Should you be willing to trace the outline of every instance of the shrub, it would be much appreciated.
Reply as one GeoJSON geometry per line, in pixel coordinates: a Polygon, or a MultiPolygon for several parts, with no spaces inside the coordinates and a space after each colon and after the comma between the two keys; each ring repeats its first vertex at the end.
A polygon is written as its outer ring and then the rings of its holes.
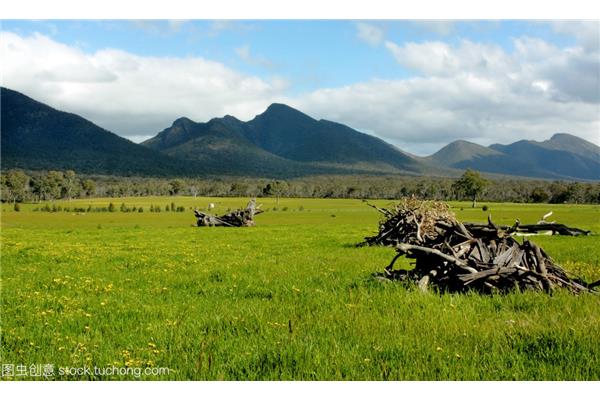
{"type": "Polygon", "coordinates": [[[15,202],[14,205],[14,211],[19,212],[20,212],[20,203],[15,202]]]}
{"type": "Polygon", "coordinates": [[[114,212],[115,211],[115,207],[113,203],[111,202],[108,207],[108,211],[110,212],[114,212]]]}
{"type": "Polygon", "coordinates": [[[142,213],[143,211],[143,207],[139,207],[138,209],[138,213],[142,213]]]}
{"type": "Polygon", "coordinates": [[[485,204],[482,208],[483,211],[488,211],[489,207],[486,205],[485,204]]]}

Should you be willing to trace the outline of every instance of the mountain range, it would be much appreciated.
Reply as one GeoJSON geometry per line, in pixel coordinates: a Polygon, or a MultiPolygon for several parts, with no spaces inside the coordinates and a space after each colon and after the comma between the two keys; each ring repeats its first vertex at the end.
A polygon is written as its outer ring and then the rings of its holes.
{"type": "Polygon", "coordinates": [[[459,140],[451,143],[425,159],[432,164],[461,170],[468,168],[490,173],[528,177],[569,180],[600,180],[600,147],[573,135],[562,133],[556,133],[548,140],[542,142],[527,140],[521,140],[508,145],[494,144],[488,147],[465,141],[459,140]]]}
{"type": "Polygon", "coordinates": [[[429,157],[416,157],[378,138],[359,132],[345,125],[327,120],[317,120],[284,104],[273,104],[247,123],[229,115],[206,122],[195,122],[185,117],[175,120],[172,125],[141,144],[134,143],[104,129],[77,115],[57,110],[13,90],[1,87],[1,169],[20,168],[29,170],[70,169],[83,173],[129,176],[220,176],[225,175],[284,178],[322,174],[398,174],[456,176],[464,169],[469,168],[493,174],[553,179],[600,180],[600,147],[570,134],[555,134],[551,139],[541,142],[523,140],[507,145],[496,144],[486,147],[465,141],[454,141],[429,157]]]}

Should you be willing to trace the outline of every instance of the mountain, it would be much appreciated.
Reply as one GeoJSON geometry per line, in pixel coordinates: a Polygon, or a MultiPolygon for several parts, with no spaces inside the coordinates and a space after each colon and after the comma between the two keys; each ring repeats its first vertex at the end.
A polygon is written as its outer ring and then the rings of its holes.
{"type": "Polygon", "coordinates": [[[556,133],[548,140],[538,143],[539,146],[552,150],[561,150],[566,151],[591,159],[600,160],[600,147],[576,136],[564,133],[556,133]]]}
{"type": "Polygon", "coordinates": [[[1,119],[1,169],[11,168],[36,169],[70,169],[84,173],[123,175],[144,175],[159,176],[182,175],[194,173],[189,166],[180,161],[134,143],[104,129],[77,115],[57,110],[15,91],[2,87],[0,91],[1,119]]]}
{"type": "Polygon", "coordinates": [[[501,152],[515,160],[519,160],[527,164],[536,175],[527,174],[527,176],[535,176],[553,178],[600,180],[600,147],[575,136],[566,134],[556,134],[550,139],[542,142],[523,140],[507,145],[493,144],[490,148],[501,152]]]}
{"type": "Polygon", "coordinates": [[[558,133],[543,142],[523,140],[507,145],[495,144],[487,147],[461,140],[450,143],[431,156],[422,158],[410,155],[378,138],[359,132],[345,125],[327,120],[317,120],[284,104],[272,104],[261,114],[246,122],[227,116],[200,123],[181,117],[154,137],[138,145],[104,129],[77,115],[57,110],[13,90],[0,87],[1,131],[1,169],[18,168],[31,170],[72,169],[81,173],[130,176],[219,176],[228,175],[270,178],[286,178],[322,174],[398,174],[454,176],[469,168],[492,174],[551,179],[578,180],[600,180],[600,147],[570,134],[558,133]]]}
{"type": "Polygon", "coordinates": [[[429,161],[439,165],[456,167],[462,163],[471,162],[486,157],[495,157],[502,156],[502,153],[492,149],[470,142],[462,140],[457,140],[447,145],[432,155],[425,158],[429,161]]]}
{"type": "Polygon", "coordinates": [[[523,140],[507,145],[496,144],[486,147],[464,141],[456,141],[451,143],[425,159],[441,167],[464,169],[469,168],[489,173],[551,179],[569,179],[600,180],[600,147],[570,134],[561,133],[553,135],[549,140],[540,142],[527,140],[523,140]]]}
{"type": "Polygon", "coordinates": [[[342,124],[324,120],[316,120],[301,112],[283,104],[272,104],[267,110],[250,121],[243,122],[231,116],[213,119],[205,123],[197,123],[185,118],[178,119],[171,126],[141,144],[151,149],[160,151],[173,157],[204,163],[211,163],[221,169],[226,168],[234,172],[256,173],[283,172],[287,174],[342,173],[388,172],[393,173],[423,173],[426,165],[378,138],[354,130],[342,124]]]}
{"type": "Polygon", "coordinates": [[[213,174],[279,177],[292,177],[313,174],[338,173],[342,171],[331,168],[309,165],[280,157],[267,151],[255,145],[247,139],[244,133],[245,128],[244,123],[231,116],[227,116],[223,118],[215,118],[206,123],[196,123],[187,118],[180,118],[173,122],[172,126],[162,131],[154,137],[142,143],[144,146],[181,160],[187,160],[202,165],[208,172],[213,174]]]}

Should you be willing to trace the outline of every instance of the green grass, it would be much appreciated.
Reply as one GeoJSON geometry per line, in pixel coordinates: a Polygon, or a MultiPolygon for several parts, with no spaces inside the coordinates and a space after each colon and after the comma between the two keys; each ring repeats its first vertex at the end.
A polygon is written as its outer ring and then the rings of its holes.
{"type": "MultiPolygon", "coordinates": [[[[245,205],[246,199],[178,198],[79,199],[60,203],[64,206],[107,206],[109,202],[145,207],[145,213],[52,213],[31,211],[40,205],[23,205],[20,213],[3,204],[2,220],[1,364],[54,364],[56,371],[60,367],[100,366],[168,367],[171,374],[138,379],[203,380],[223,379],[250,380],[599,380],[600,372],[600,296],[566,294],[518,293],[502,296],[424,294],[402,284],[375,281],[369,276],[387,265],[394,253],[390,248],[356,248],[352,245],[376,230],[379,214],[358,200],[281,199],[277,210],[258,215],[256,228],[195,228],[192,212],[163,212],[166,204],[205,207],[210,201],[217,204],[216,212],[245,205]],[[150,204],[161,205],[162,213],[148,213],[150,204]]],[[[467,203],[452,203],[453,209],[463,221],[484,221],[489,211],[496,222],[511,224],[516,216],[524,223],[533,223],[549,210],[555,211],[552,220],[600,232],[600,208],[596,206],[487,204],[491,210],[471,209],[467,203]]],[[[592,280],[600,279],[598,236],[580,237],[537,237],[533,239],[567,269],[592,280]]],[[[68,377],[55,374],[54,379],[107,379],[87,376],[68,377]]],[[[265,208],[273,209],[275,199],[260,199],[265,208]]]]}

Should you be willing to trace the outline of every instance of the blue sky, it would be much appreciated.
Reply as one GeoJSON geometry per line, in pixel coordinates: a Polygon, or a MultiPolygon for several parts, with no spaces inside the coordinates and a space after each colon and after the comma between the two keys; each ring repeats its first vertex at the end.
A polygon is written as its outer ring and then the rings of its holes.
{"type": "Polygon", "coordinates": [[[485,144],[522,138],[543,140],[556,131],[568,131],[598,143],[598,40],[599,22],[507,21],[441,21],[257,20],[195,21],[119,20],[48,20],[34,21],[4,20],[1,27],[10,65],[3,69],[3,84],[59,107],[78,113],[111,130],[137,141],[154,134],[169,125],[172,119],[182,115],[201,121],[229,112],[245,120],[259,113],[272,101],[284,101],[315,117],[335,120],[380,137],[416,154],[426,154],[455,139],[465,139],[485,144]],[[115,67],[115,59],[122,63],[125,58],[140,72],[154,68],[150,76],[157,78],[147,89],[157,97],[163,92],[176,92],[188,101],[179,108],[172,106],[175,96],[166,104],[153,104],[146,119],[141,105],[133,105],[132,90],[142,91],[142,73],[135,75],[115,67]],[[112,96],[131,98],[118,109],[97,107],[92,101],[101,102],[112,96]],[[68,79],[93,70],[85,79],[68,79]],[[177,90],[168,84],[181,77],[177,90]],[[582,74],[586,83],[577,85],[568,79],[581,80],[582,74]],[[43,48],[44,56],[36,56],[35,48],[43,48]],[[382,123],[381,119],[402,120],[395,123],[382,123]],[[175,69],[168,68],[172,60],[177,60],[175,69]],[[520,103],[533,108],[524,110],[520,103]],[[60,59],[73,59],[68,64],[60,59]],[[185,80],[192,82],[186,89],[185,80]],[[197,107],[188,105],[197,101],[197,107]]]}

